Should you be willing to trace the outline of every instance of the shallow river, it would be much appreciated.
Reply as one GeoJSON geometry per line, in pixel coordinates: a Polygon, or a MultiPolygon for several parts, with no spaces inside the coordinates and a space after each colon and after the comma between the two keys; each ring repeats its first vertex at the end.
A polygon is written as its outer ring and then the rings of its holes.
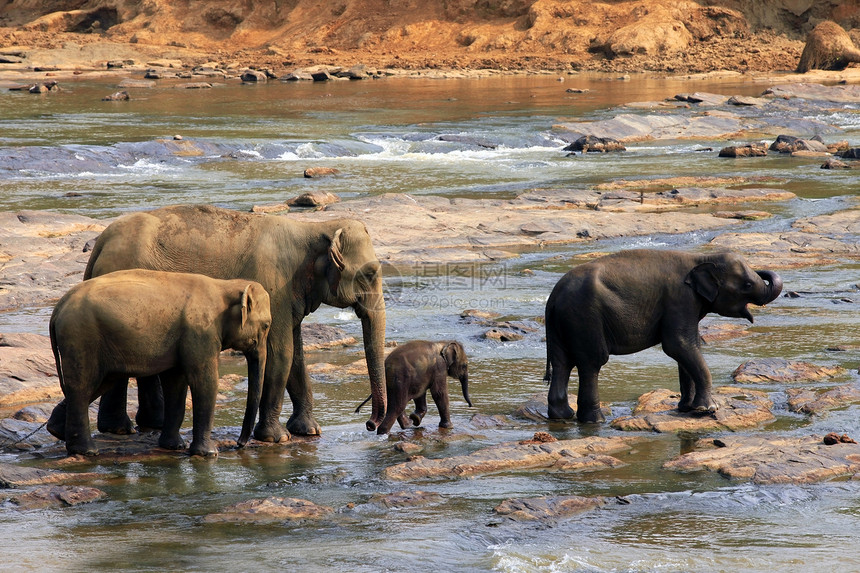
{"type": "MultiPolygon", "coordinates": [[[[178,457],[173,461],[86,466],[116,476],[97,485],[108,493],[108,500],[64,510],[27,511],[0,508],[0,561],[17,570],[128,571],[192,570],[197,571],[860,571],[856,539],[860,517],[860,481],[839,481],[807,486],[756,486],[707,473],[677,474],[660,467],[690,444],[683,437],[657,434],[623,458],[626,467],[595,473],[508,473],[471,479],[397,483],[380,478],[381,470],[406,458],[392,447],[401,436],[426,443],[426,457],[458,454],[549,429],[557,438],[617,434],[612,428],[530,423],[463,433],[473,413],[507,414],[534,394],[542,393],[545,350],[540,333],[507,344],[480,340],[481,327],[464,323],[458,314],[467,307],[492,310],[518,320],[540,316],[553,283],[584,254],[642,246],[697,249],[714,235],[702,232],[585,243],[530,253],[497,265],[387,270],[389,340],[460,338],[470,355],[472,410],[462,401],[456,381],[450,381],[455,431],[441,435],[432,403],[423,428],[380,437],[363,430],[367,412],[352,412],[367,393],[366,377],[317,376],[314,391],[322,438],[282,446],[223,452],[216,461],[178,457]],[[234,502],[270,496],[304,498],[338,510],[329,520],[292,525],[205,525],[201,518],[234,502]],[[495,518],[491,509],[506,498],[569,494],[623,496],[629,501],[549,524],[517,525],[495,518]],[[407,489],[439,493],[442,501],[425,507],[385,509],[369,502],[371,495],[407,489]]],[[[625,102],[662,99],[684,91],[758,95],[769,85],[729,79],[711,82],[589,76],[534,76],[463,80],[384,79],[379,81],[217,86],[205,91],[179,90],[165,82],[155,89],[135,90],[129,103],[100,102],[116,85],[105,81],[63,82],[65,92],[42,95],[0,91],[0,210],[47,209],[103,217],[173,203],[205,202],[245,210],[255,204],[277,202],[316,187],[346,198],[387,192],[509,198],[529,188],[583,187],[615,179],[688,175],[768,175],[786,179],[778,185],[799,195],[799,200],[759,206],[778,215],[767,221],[743,223],[750,230],[782,231],[796,218],[845,209],[860,186],[860,171],[824,172],[818,159],[721,160],[693,150],[726,142],[692,141],[632,144],[624,154],[568,158],[552,126],[563,121],[610,117],[625,102]],[[204,157],[176,157],[156,140],[177,135],[209,146],[204,157]],[[304,168],[334,166],[342,176],[317,180],[303,179],[304,168]],[[567,93],[569,87],[588,88],[587,94],[567,93]]],[[[852,372],[837,382],[860,381],[858,352],[826,352],[828,345],[860,343],[856,305],[839,302],[846,297],[858,302],[858,264],[780,271],[788,290],[804,292],[802,298],[782,298],[755,312],[754,336],[704,347],[716,385],[729,384],[732,370],[749,358],[771,356],[844,366],[852,372]]],[[[656,348],[635,355],[613,358],[601,373],[601,398],[612,403],[614,416],[628,412],[641,393],[659,387],[677,388],[677,368],[656,348]]],[[[772,389],[779,420],[765,429],[804,434],[834,431],[860,437],[858,405],[813,420],[787,412],[781,387],[772,389]]],[[[45,333],[50,308],[30,308],[0,315],[0,330],[45,333]]],[[[860,142],[860,112],[846,106],[815,117],[841,128],[824,139],[860,142]]],[[[324,307],[307,319],[339,326],[360,339],[360,326],[350,312],[324,307]]],[[[244,401],[240,391],[218,412],[218,426],[238,426],[244,401]]],[[[363,357],[359,348],[311,353],[311,362],[346,363],[363,357]]],[[[240,365],[226,364],[223,371],[244,372],[240,365]]],[[[709,316],[706,322],[741,322],[709,316]]],[[[24,461],[5,453],[1,461],[24,461]]]]}

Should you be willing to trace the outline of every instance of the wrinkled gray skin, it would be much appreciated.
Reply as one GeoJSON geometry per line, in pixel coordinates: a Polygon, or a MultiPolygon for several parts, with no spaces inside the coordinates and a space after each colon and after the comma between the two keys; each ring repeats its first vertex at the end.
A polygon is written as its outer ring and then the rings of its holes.
{"type": "Polygon", "coordinates": [[[193,438],[189,451],[192,455],[217,455],[217,448],[211,437],[217,393],[219,352],[229,348],[244,352],[249,366],[249,390],[244,422],[238,445],[243,446],[248,440],[259,406],[262,377],[266,362],[266,341],[271,322],[269,296],[259,283],[241,279],[227,281],[191,274],[136,270],[128,270],[108,274],[76,285],[59,300],[50,319],[50,336],[60,382],[65,398],[53,411],[47,424],[48,431],[64,441],[69,454],[94,455],[98,453],[90,432],[88,406],[118,381],[126,382],[129,376],[160,376],[164,388],[165,408],[164,423],[159,442],[162,448],[179,449],[186,447],[179,433],[184,416],[187,391],[192,390],[193,438]]]}
{"type": "MultiPolygon", "coordinates": [[[[85,272],[85,279],[123,268],[141,268],[198,273],[218,278],[244,278],[260,282],[270,295],[273,320],[268,339],[268,353],[260,409],[260,419],[253,432],[256,440],[277,442],[289,439],[290,432],[302,435],[317,435],[321,430],[313,415],[312,385],[304,363],[300,322],[323,303],[340,308],[352,307],[361,320],[373,402],[368,430],[376,429],[385,412],[384,365],[385,309],[380,268],[365,226],[361,221],[346,219],[307,223],[280,216],[263,216],[207,206],[176,206],[124,216],[107,227],[97,240],[85,272]],[[279,422],[286,387],[294,409],[286,428],[279,422]]],[[[101,432],[127,433],[135,430],[126,413],[126,384],[120,384],[100,402],[98,425],[101,432]]],[[[136,419],[141,427],[160,427],[162,408],[157,379],[138,380],[140,404],[136,419]]]]}
{"type": "Polygon", "coordinates": [[[717,407],[711,395],[711,376],[700,350],[699,322],[708,312],[754,321],[747,304],[764,305],[774,300],[781,292],[782,282],[778,274],[768,271],[753,271],[740,256],[730,253],[705,255],[674,251],[642,250],[626,251],[606,256],[576,267],[563,276],[555,286],[546,304],[548,410],[550,419],[570,419],[575,415],[568,402],[567,386],[572,369],[577,367],[579,382],[576,416],[580,422],[600,422],[604,420],[600,408],[597,383],[599,371],[611,355],[629,354],[661,343],[664,352],[678,363],[681,398],[677,409],[682,412],[715,412],[717,407]]]}
{"type": "MultiPolygon", "coordinates": [[[[463,346],[457,341],[432,342],[419,340],[408,342],[396,348],[385,360],[385,369],[388,406],[385,417],[377,430],[378,434],[387,434],[396,420],[403,430],[408,424],[405,412],[408,402],[414,400],[415,410],[409,417],[414,426],[419,426],[427,411],[426,393],[428,388],[440,414],[439,428],[451,428],[447,376],[460,380],[464,398],[471,408],[468,387],[468,360],[463,346]]],[[[370,397],[355,409],[356,414],[370,397]]]]}

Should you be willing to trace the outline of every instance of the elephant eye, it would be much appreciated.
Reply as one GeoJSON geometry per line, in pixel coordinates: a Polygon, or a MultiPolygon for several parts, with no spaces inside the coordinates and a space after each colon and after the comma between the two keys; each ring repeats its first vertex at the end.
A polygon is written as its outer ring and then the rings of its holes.
{"type": "Polygon", "coordinates": [[[746,291],[748,291],[752,289],[753,287],[753,283],[749,281],[746,281],[743,286],[743,290],[746,291]]]}

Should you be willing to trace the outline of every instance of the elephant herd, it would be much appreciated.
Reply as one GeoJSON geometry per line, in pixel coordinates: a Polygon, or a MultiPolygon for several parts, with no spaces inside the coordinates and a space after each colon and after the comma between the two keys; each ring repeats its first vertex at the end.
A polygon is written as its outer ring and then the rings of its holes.
{"type": "MultiPolygon", "coordinates": [[[[314,435],[321,431],[313,412],[312,388],[303,353],[301,321],[322,304],[353,309],[361,321],[370,385],[371,412],[366,429],[386,434],[396,422],[407,427],[405,411],[409,399],[416,405],[408,420],[418,426],[427,410],[426,393],[428,388],[441,416],[440,427],[451,427],[446,377],[459,379],[468,405],[468,359],[460,342],[411,341],[384,357],[386,318],[380,265],[363,222],[347,219],[310,223],[283,217],[267,217],[209,206],[177,206],[126,215],[109,225],[96,240],[81,283],[60,298],[50,319],[50,334],[64,399],[54,410],[47,424],[49,432],[66,442],[68,454],[96,454],[88,417],[88,405],[100,397],[96,428],[101,432],[127,434],[136,431],[126,406],[129,376],[138,378],[139,408],[135,419],[138,427],[160,429],[159,446],[172,449],[185,448],[179,433],[189,388],[192,396],[193,427],[190,454],[218,455],[210,434],[213,423],[220,350],[237,349],[248,359],[248,399],[238,446],[244,445],[251,436],[260,441],[281,442],[291,434],[314,435]],[[294,409],[284,428],[279,419],[286,389],[294,409]]],[[[717,409],[711,395],[711,377],[699,348],[698,322],[709,312],[752,320],[747,304],[766,305],[778,296],[783,285],[777,273],[752,270],[739,256],[728,253],[704,255],[673,251],[630,250],[603,257],[571,269],[554,287],[546,305],[548,408],[549,418],[602,422],[597,386],[598,372],[612,354],[629,354],[662,343],[664,351],[678,363],[682,411],[711,412],[717,409]],[[567,385],[573,367],[578,370],[579,388],[576,413],[568,404],[567,385]]]]}

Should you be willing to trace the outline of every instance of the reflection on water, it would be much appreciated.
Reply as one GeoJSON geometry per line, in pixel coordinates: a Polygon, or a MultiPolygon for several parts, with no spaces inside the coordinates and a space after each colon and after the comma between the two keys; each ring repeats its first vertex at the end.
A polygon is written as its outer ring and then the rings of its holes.
{"type": "MultiPolygon", "coordinates": [[[[324,433],[320,438],[221,454],[217,461],[177,457],[168,461],[103,464],[96,458],[79,468],[106,474],[96,485],[107,492],[109,500],[71,509],[0,513],[0,531],[6,538],[0,557],[22,570],[122,570],[487,571],[771,571],[775,569],[858,570],[860,557],[849,553],[858,515],[859,482],[760,487],[729,482],[717,474],[678,474],[662,469],[662,462],[692,448],[691,439],[656,434],[622,457],[626,467],[587,474],[513,472],[470,479],[399,483],[382,480],[380,470],[407,458],[392,447],[401,437],[421,443],[425,457],[460,454],[548,429],[558,438],[617,434],[608,426],[515,422],[503,427],[466,431],[472,414],[507,415],[534,394],[544,394],[545,345],[540,331],[510,344],[484,341],[484,327],[458,317],[465,308],[492,310],[509,319],[540,318],[547,295],[562,273],[592,252],[635,247],[695,248],[712,238],[708,233],[654,236],[549,248],[483,269],[493,280],[477,281],[449,267],[385,269],[390,340],[459,338],[470,353],[472,409],[451,385],[453,432],[441,432],[433,405],[422,427],[380,437],[367,432],[354,408],[368,393],[364,376],[318,375],[314,385],[315,411],[324,433]],[[238,501],[269,496],[303,498],[337,510],[323,522],[247,526],[204,524],[201,517],[238,501]],[[547,495],[603,495],[611,499],[602,509],[551,524],[515,524],[496,518],[491,509],[504,499],[547,495]],[[438,492],[443,501],[428,506],[387,509],[371,502],[371,495],[406,490],[438,492]]],[[[766,86],[747,81],[689,82],[641,77],[626,82],[578,74],[564,77],[508,77],[474,80],[409,80],[221,86],[191,94],[162,83],[156,89],[133,90],[131,102],[100,102],[115,86],[96,82],[67,83],[65,92],[38,97],[0,92],[0,210],[53,209],[102,217],[173,203],[206,202],[242,209],[320,188],[349,197],[390,192],[472,197],[510,197],[526,189],[579,187],[616,179],[686,175],[759,176],[805,199],[759,206],[777,214],[772,220],[742,223],[744,229],[779,233],[797,218],[846,208],[859,181],[855,170],[822,174],[818,160],[769,156],[755,161],[718,160],[692,150],[721,142],[633,143],[623,155],[565,157],[555,123],[612,116],[624,102],[661,99],[692,90],[757,96],[766,86]],[[304,180],[302,170],[321,165],[339,168],[341,177],[304,180]],[[588,88],[585,94],[567,93],[567,87],[588,88]]],[[[825,351],[828,346],[860,343],[856,309],[858,265],[780,271],[787,289],[802,293],[756,310],[750,337],[711,344],[703,349],[716,385],[729,384],[732,370],[751,357],[774,356],[845,366],[850,372],[836,382],[857,381],[858,353],[825,351]]],[[[657,348],[613,359],[601,372],[601,399],[612,403],[613,415],[627,414],[644,391],[677,385],[677,366],[657,348]]],[[[773,392],[778,418],[767,430],[860,435],[857,405],[814,420],[788,414],[781,388],[762,387],[773,392]]],[[[38,308],[0,314],[0,332],[46,332],[50,309],[38,308]]],[[[220,401],[215,425],[239,429],[246,385],[240,384],[220,401]]],[[[360,339],[360,323],[340,309],[322,308],[307,319],[338,326],[360,339]]],[[[359,347],[311,353],[309,361],[346,364],[364,357],[359,347]]],[[[856,139],[858,122],[851,111],[822,118],[842,128],[839,139],[856,139]]],[[[225,362],[223,372],[246,373],[239,360],[225,362]]]]}

